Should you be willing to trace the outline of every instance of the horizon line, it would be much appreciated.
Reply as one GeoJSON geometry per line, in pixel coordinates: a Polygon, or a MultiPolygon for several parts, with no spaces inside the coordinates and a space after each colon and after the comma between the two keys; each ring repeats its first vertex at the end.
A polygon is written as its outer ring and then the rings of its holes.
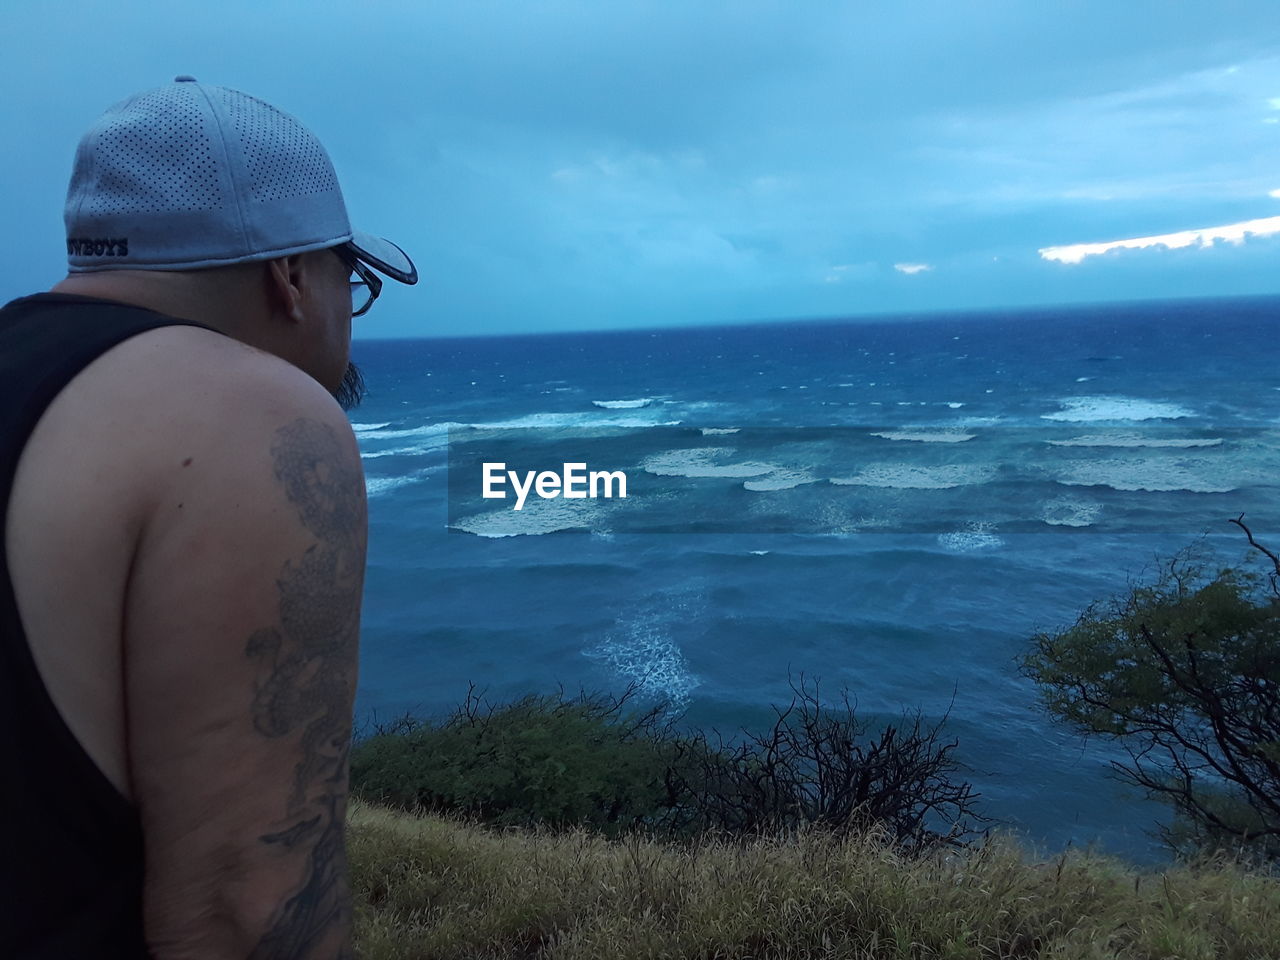
{"type": "Polygon", "coordinates": [[[686,324],[652,325],[561,330],[537,330],[388,336],[352,337],[352,343],[392,342],[426,340],[462,340],[519,337],[566,336],[623,333],[666,332],[677,330],[699,330],[787,324],[892,321],[903,321],[928,318],[982,314],[996,314],[1031,310],[1079,309],[1232,300],[1262,300],[1280,297],[1279,290],[1273,293],[1257,294],[1222,294],[1160,298],[1148,297],[1090,301],[1041,302],[987,307],[964,307],[853,314],[828,314],[801,316],[782,316],[714,321],[686,324]]]}

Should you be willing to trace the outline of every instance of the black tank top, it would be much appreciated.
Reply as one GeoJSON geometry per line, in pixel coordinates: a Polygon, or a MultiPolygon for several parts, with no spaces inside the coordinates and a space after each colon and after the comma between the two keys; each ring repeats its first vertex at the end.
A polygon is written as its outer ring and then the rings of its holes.
{"type": "MultiPolygon", "coordinates": [[[[107,778],[77,740],[54,705],[34,664],[17,608],[0,523],[0,770],[0,830],[5,834],[0,862],[0,955],[13,960],[147,959],[142,920],[143,841],[138,810],[107,778]]],[[[38,294],[9,302],[0,312],[0,499],[6,517],[18,460],[37,422],[60,391],[91,362],[117,344],[143,331],[170,325],[202,325],[112,301],[62,294],[38,294]]]]}

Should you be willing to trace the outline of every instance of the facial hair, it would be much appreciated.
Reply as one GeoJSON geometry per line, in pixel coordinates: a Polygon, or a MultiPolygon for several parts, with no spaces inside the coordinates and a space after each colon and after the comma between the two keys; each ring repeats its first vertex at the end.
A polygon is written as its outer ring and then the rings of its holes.
{"type": "Polygon", "coordinates": [[[362,374],[355,364],[349,362],[344,373],[342,381],[334,395],[341,408],[345,411],[357,407],[367,394],[367,390],[362,374]]]}

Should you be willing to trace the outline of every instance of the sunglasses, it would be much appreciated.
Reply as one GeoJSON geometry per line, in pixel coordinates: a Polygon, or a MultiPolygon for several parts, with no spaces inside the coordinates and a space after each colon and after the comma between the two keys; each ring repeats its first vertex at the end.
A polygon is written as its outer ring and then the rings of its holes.
{"type": "Polygon", "coordinates": [[[355,256],[345,244],[331,248],[335,253],[351,271],[361,278],[349,280],[352,305],[352,317],[365,315],[379,295],[382,287],[382,280],[366,265],[355,256]]]}

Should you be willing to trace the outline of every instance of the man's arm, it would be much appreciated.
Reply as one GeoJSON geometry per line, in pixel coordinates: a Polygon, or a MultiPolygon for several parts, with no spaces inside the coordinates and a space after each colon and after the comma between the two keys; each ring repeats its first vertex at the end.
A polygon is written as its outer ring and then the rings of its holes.
{"type": "Polygon", "coordinates": [[[348,764],[366,540],[365,496],[358,449],[343,415],[319,387],[290,373],[281,385],[250,378],[234,398],[219,401],[173,453],[176,465],[141,536],[128,589],[125,632],[128,741],[133,792],[140,806],[146,847],[145,922],[149,946],[155,958],[333,958],[350,956],[350,901],[344,841],[348,764]]]}

